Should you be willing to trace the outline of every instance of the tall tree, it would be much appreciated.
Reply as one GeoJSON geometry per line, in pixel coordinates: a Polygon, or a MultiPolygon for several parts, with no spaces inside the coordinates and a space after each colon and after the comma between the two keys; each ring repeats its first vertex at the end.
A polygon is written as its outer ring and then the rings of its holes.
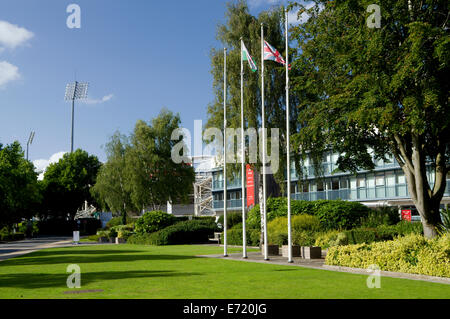
{"type": "Polygon", "coordinates": [[[302,95],[299,120],[303,128],[295,138],[300,149],[311,151],[316,165],[320,162],[323,151],[329,147],[341,154],[337,162],[341,170],[373,169],[374,165],[372,155],[377,159],[383,159],[388,154],[393,154],[405,174],[410,195],[421,217],[426,237],[434,237],[438,226],[441,222],[439,207],[446,185],[446,175],[449,170],[450,141],[449,86],[448,76],[449,72],[450,41],[448,27],[449,13],[447,0],[425,0],[421,1],[401,0],[381,0],[377,2],[382,12],[380,29],[366,22],[377,17],[367,8],[373,1],[327,1],[321,0],[309,9],[302,7],[300,13],[307,11],[310,17],[306,23],[300,24],[292,30],[295,38],[298,42],[298,54],[293,65],[299,75],[294,79],[296,93],[302,95]],[[435,173],[431,184],[427,179],[428,167],[435,173]],[[368,153],[368,149],[373,149],[373,154],[368,153]]]}
{"type": "Polygon", "coordinates": [[[43,217],[70,217],[72,220],[78,209],[83,206],[84,201],[93,202],[94,200],[90,192],[90,187],[95,185],[97,173],[101,166],[101,164],[96,156],[90,155],[85,151],[78,149],[72,153],[66,153],[58,162],[49,165],[44,175],[43,183],[43,196],[42,209],[41,213],[43,217]]]}
{"type": "MultiPolygon", "coordinates": [[[[238,129],[241,125],[240,112],[240,65],[241,53],[240,38],[242,38],[249,52],[252,56],[258,68],[257,72],[251,72],[245,64],[244,79],[244,128],[254,128],[258,130],[261,126],[261,22],[264,27],[264,39],[285,56],[284,19],[284,7],[278,7],[262,12],[256,17],[250,14],[246,1],[228,2],[225,23],[218,26],[217,33],[217,38],[227,49],[227,127],[238,129]]],[[[268,132],[268,143],[267,152],[269,153],[271,143],[270,128],[278,128],[280,132],[279,141],[281,149],[279,160],[279,168],[274,177],[284,192],[285,188],[286,154],[286,144],[285,77],[285,68],[280,64],[270,61],[265,61],[264,71],[265,81],[265,126],[268,132]]],[[[224,66],[223,49],[212,49],[211,54],[211,72],[213,76],[213,88],[215,99],[208,107],[208,121],[206,127],[215,127],[223,130],[223,72],[224,66]]],[[[255,186],[258,190],[260,200],[262,195],[261,161],[258,153],[258,161],[252,165],[255,171],[256,181],[255,186]]],[[[291,132],[296,132],[299,128],[297,108],[291,108],[290,122],[291,132]]],[[[240,164],[227,164],[227,173],[236,174],[240,169],[240,164]]],[[[290,100],[295,105],[297,97],[291,95],[290,100]]],[[[246,158],[246,163],[251,163],[248,152],[246,158]]],[[[239,139],[235,147],[240,143],[239,139]]],[[[249,139],[245,142],[249,144],[249,139]]],[[[262,214],[262,205],[260,205],[262,214]]]]}
{"type": "Polygon", "coordinates": [[[142,209],[149,206],[156,209],[170,201],[174,203],[180,203],[187,202],[188,196],[192,193],[195,176],[194,168],[184,163],[177,164],[172,161],[171,154],[172,149],[179,141],[171,140],[172,132],[180,126],[181,121],[179,115],[175,115],[170,111],[163,109],[158,116],[153,119],[149,124],[143,121],[137,121],[133,134],[130,137],[130,145],[127,149],[126,153],[127,187],[131,194],[131,199],[135,207],[142,209]]]}
{"type": "Polygon", "coordinates": [[[98,173],[96,183],[91,189],[91,192],[98,202],[109,208],[111,210],[116,213],[120,213],[126,219],[127,213],[137,211],[131,200],[131,193],[127,187],[127,181],[128,177],[126,167],[126,151],[129,146],[127,137],[116,132],[106,145],[107,162],[101,167],[98,173]]]}
{"type": "Polygon", "coordinates": [[[37,173],[35,173],[33,164],[24,158],[24,153],[19,143],[16,141],[11,144],[4,146],[0,143],[0,228],[3,226],[10,226],[14,223],[18,222],[23,218],[30,218],[35,214],[41,199],[40,192],[37,180],[37,173]]]}

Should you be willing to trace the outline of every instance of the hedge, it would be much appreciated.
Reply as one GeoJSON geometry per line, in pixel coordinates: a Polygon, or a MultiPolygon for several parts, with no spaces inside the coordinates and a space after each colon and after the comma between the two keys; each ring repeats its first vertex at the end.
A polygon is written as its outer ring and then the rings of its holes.
{"type": "MultiPolygon", "coordinates": [[[[358,202],[352,202],[340,200],[323,200],[311,201],[291,200],[291,214],[294,215],[306,214],[313,215],[319,218],[321,224],[324,229],[350,229],[361,225],[362,219],[367,216],[371,210],[366,206],[358,202]]],[[[269,222],[277,217],[287,216],[287,199],[283,197],[279,198],[268,198],[267,203],[267,218],[269,222]]],[[[258,203],[249,212],[247,222],[251,228],[260,228],[260,207],[258,203]]]]}
{"type": "Polygon", "coordinates": [[[421,235],[411,234],[391,241],[377,242],[369,244],[363,244],[329,247],[325,262],[328,265],[341,266],[366,269],[372,265],[377,265],[381,270],[388,271],[409,273],[443,277],[450,277],[450,235],[448,234],[432,239],[426,239],[421,235]]]}
{"type": "Polygon", "coordinates": [[[160,230],[176,223],[176,217],[163,211],[150,211],[152,212],[147,212],[142,215],[135,223],[135,229],[136,233],[140,234],[147,233],[152,233],[160,230]]]}
{"type": "MultiPolygon", "coordinates": [[[[243,237],[242,223],[241,223],[234,225],[232,228],[227,230],[227,244],[232,245],[242,245],[242,235],[243,237]]],[[[260,230],[258,229],[254,229],[246,227],[246,235],[247,245],[252,246],[259,246],[260,240],[260,230]]],[[[222,234],[222,239],[223,237],[223,232],[222,234]]]]}
{"type": "Polygon", "coordinates": [[[131,244],[163,245],[186,244],[203,243],[208,242],[208,238],[213,237],[214,232],[218,230],[217,225],[209,220],[204,220],[194,219],[194,220],[179,222],[156,232],[151,233],[135,234],[129,237],[127,242],[131,244]]]}

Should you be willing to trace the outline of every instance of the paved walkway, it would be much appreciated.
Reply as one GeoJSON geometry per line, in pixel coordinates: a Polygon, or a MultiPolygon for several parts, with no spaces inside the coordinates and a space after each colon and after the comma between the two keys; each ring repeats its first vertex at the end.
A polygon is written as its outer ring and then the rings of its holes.
{"type": "MultiPolygon", "coordinates": [[[[228,257],[224,257],[223,254],[209,255],[200,255],[196,257],[215,258],[229,260],[235,260],[249,262],[272,264],[297,267],[301,267],[332,271],[344,272],[357,274],[368,275],[373,274],[364,269],[333,266],[325,265],[324,254],[321,259],[310,259],[310,260],[297,257],[293,257],[293,263],[288,263],[286,257],[278,256],[269,256],[269,260],[266,262],[260,252],[247,252],[248,259],[242,259],[242,253],[236,253],[228,254],[228,257]]],[[[450,278],[438,277],[404,273],[384,271],[380,271],[381,276],[414,280],[418,280],[446,284],[450,284],[450,278]]]]}
{"type": "MultiPolygon", "coordinates": [[[[39,238],[36,238],[18,241],[3,243],[0,244],[0,261],[8,259],[26,254],[43,249],[50,248],[64,247],[75,246],[72,242],[72,237],[43,237],[39,238]]],[[[96,244],[100,243],[94,243],[84,242],[79,245],[96,244]]]]}

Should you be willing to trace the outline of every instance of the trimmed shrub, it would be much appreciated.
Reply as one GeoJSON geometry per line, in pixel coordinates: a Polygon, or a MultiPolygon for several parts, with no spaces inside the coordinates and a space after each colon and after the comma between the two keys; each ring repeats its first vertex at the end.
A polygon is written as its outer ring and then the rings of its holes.
{"type": "MultiPolygon", "coordinates": [[[[230,229],[234,227],[236,225],[240,223],[242,223],[242,213],[238,212],[228,212],[227,215],[227,228],[230,229]]],[[[218,220],[218,223],[222,225],[223,228],[224,222],[224,217],[225,216],[221,215],[218,220]]]]}
{"type": "MultiPolygon", "coordinates": [[[[305,231],[293,231],[292,234],[292,241],[294,245],[305,246],[314,246],[316,234],[316,233],[317,232],[304,230],[305,231]]],[[[286,237],[286,242],[283,244],[287,244],[287,234],[286,237]]]]}
{"type": "MultiPolygon", "coordinates": [[[[307,246],[311,246],[314,242],[314,233],[320,230],[320,223],[317,217],[309,215],[295,215],[297,216],[292,216],[291,221],[292,234],[293,238],[293,243],[297,245],[307,246]]],[[[268,233],[268,243],[273,244],[284,245],[288,243],[287,224],[287,217],[277,217],[268,223],[267,227],[268,233]]]]}
{"type": "Polygon", "coordinates": [[[344,244],[348,244],[348,240],[345,234],[337,230],[332,230],[330,231],[317,234],[316,239],[314,245],[315,246],[321,247],[325,249],[329,248],[331,246],[341,245],[344,244]]]}
{"type": "Polygon", "coordinates": [[[432,239],[426,239],[422,235],[412,234],[403,237],[399,237],[392,241],[376,242],[369,244],[362,244],[343,246],[329,247],[325,263],[331,265],[360,268],[365,269],[374,264],[378,266],[381,270],[388,271],[401,272],[444,277],[450,277],[450,237],[448,234],[432,239]]]}
{"type": "Polygon", "coordinates": [[[139,233],[129,236],[128,243],[138,244],[161,245],[186,244],[201,243],[208,242],[208,238],[212,237],[218,229],[216,224],[208,220],[191,220],[174,224],[156,232],[150,234],[146,233],[139,233]]]}
{"type": "Polygon", "coordinates": [[[361,225],[365,227],[376,227],[382,225],[394,225],[401,221],[400,220],[398,211],[398,207],[393,207],[386,206],[376,209],[371,209],[366,217],[363,217],[361,221],[361,225]]]}
{"type": "MultiPolygon", "coordinates": [[[[122,221],[123,217],[121,216],[117,216],[119,217],[114,217],[106,223],[106,228],[110,229],[109,228],[121,225],[123,225],[122,221]]],[[[133,224],[138,220],[127,215],[126,220],[128,225],[129,224],[133,224]]]]}
{"type": "MultiPolygon", "coordinates": [[[[242,237],[243,233],[242,228],[242,223],[240,223],[233,226],[233,228],[227,230],[227,243],[231,245],[242,245],[242,237]]],[[[261,230],[257,229],[248,228],[247,224],[246,233],[247,245],[252,246],[259,246],[260,238],[260,231],[261,230]]],[[[223,231],[222,233],[222,239],[223,237],[223,231]]]]}
{"type": "Polygon", "coordinates": [[[318,217],[320,221],[323,228],[328,229],[350,229],[359,226],[361,222],[361,218],[367,215],[370,210],[367,206],[357,202],[352,202],[340,200],[334,201],[325,201],[325,203],[321,203],[313,213],[314,215],[318,217]]]}
{"type": "Polygon", "coordinates": [[[162,211],[150,211],[152,212],[147,212],[136,221],[135,226],[135,231],[140,234],[145,233],[150,233],[158,231],[164,228],[174,224],[177,218],[172,215],[162,211]]]}
{"type": "MultiPolygon", "coordinates": [[[[362,204],[357,202],[351,202],[340,200],[325,200],[309,201],[291,200],[291,213],[293,216],[306,214],[313,215],[319,218],[322,228],[327,229],[350,229],[361,225],[361,218],[366,216],[370,212],[369,208],[362,204]]],[[[278,217],[287,216],[287,202],[286,198],[269,198],[267,201],[267,218],[269,222],[278,217]]],[[[260,205],[255,205],[248,213],[247,222],[250,228],[260,228],[260,205]]]]}

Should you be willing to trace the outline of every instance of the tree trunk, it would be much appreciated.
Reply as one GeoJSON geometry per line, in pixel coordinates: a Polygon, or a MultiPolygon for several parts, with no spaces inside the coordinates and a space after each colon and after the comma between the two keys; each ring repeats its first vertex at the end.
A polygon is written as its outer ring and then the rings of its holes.
{"type": "Polygon", "coordinates": [[[440,149],[436,157],[435,177],[433,189],[432,190],[427,178],[427,172],[426,159],[423,142],[421,142],[421,137],[413,134],[408,137],[395,136],[396,147],[394,154],[404,173],[407,181],[408,189],[410,196],[418,211],[422,221],[424,236],[427,238],[437,237],[439,228],[442,224],[440,213],[440,203],[446,187],[446,177],[447,169],[445,161],[445,149],[444,144],[437,144],[440,149]]]}

